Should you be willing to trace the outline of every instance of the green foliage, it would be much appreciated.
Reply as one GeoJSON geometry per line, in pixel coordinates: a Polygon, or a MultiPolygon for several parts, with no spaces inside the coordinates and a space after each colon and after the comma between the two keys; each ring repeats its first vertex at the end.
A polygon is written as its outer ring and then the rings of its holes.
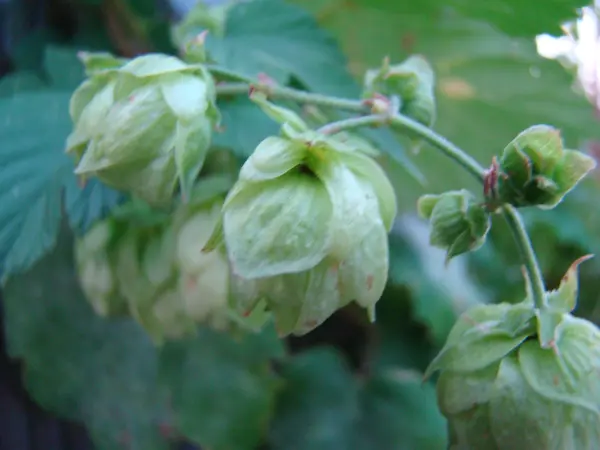
{"type": "Polygon", "coordinates": [[[397,2],[386,0],[358,0],[358,4],[363,5],[389,13],[409,15],[414,14],[427,14],[434,18],[443,15],[446,9],[451,9],[459,13],[460,17],[481,20],[501,30],[510,36],[525,37],[532,37],[541,33],[560,33],[559,23],[576,17],[576,8],[588,5],[584,0],[555,0],[545,1],[543,5],[537,2],[522,2],[518,0],[492,0],[485,2],[471,2],[467,0],[450,0],[442,3],[436,0],[425,0],[418,5],[407,2],[397,2]]]}
{"type": "Polygon", "coordinates": [[[259,107],[253,102],[248,99],[241,97],[223,100],[218,105],[222,115],[221,125],[223,132],[216,134],[213,140],[213,144],[220,147],[231,149],[235,154],[244,159],[248,157],[264,137],[270,135],[277,133],[278,127],[276,123],[260,112],[259,107]]]}
{"type": "Polygon", "coordinates": [[[317,449],[351,449],[364,450],[373,448],[384,449],[443,449],[446,438],[446,428],[444,420],[435,409],[435,395],[430,385],[416,388],[421,382],[419,374],[411,371],[391,370],[379,372],[358,383],[350,375],[339,355],[326,349],[298,356],[282,369],[287,383],[281,394],[272,431],[270,435],[270,441],[274,449],[312,450],[317,449]]]}
{"type": "Polygon", "coordinates": [[[223,37],[213,37],[209,34],[207,41],[207,49],[211,58],[222,65],[250,77],[255,77],[262,72],[279,83],[286,84],[294,78],[311,90],[331,95],[354,96],[358,93],[356,84],[345,69],[346,61],[333,39],[322,30],[308,13],[299,8],[277,0],[255,0],[241,3],[229,11],[224,27],[226,31],[223,37]]]}
{"type": "Polygon", "coordinates": [[[264,431],[268,428],[276,392],[279,381],[271,371],[268,358],[283,353],[277,341],[273,342],[274,331],[269,328],[266,338],[259,335],[244,339],[236,339],[208,330],[201,330],[194,340],[168,344],[161,352],[160,371],[163,382],[170,387],[171,399],[175,423],[185,436],[201,445],[216,449],[241,449],[252,448],[260,442],[264,431]],[[197,382],[200,375],[202,382],[197,382]]]}
{"type": "Polygon", "coordinates": [[[170,423],[166,398],[157,383],[157,354],[150,340],[134,323],[127,321],[106,321],[95,315],[83,298],[72,265],[72,245],[64,232],[56,250],[38,263],[27,274],[12,278],[4,292],[8,347],[11,357],[23,358],[26,362],[25,383],[32,397],[44,407],[67,418],[85,422],[98,449],[115,449],[128,443],[139,448],[167,449],[168,445],[161,436],[159,424],[170,423]]]}
{"type": "Polygon", "coordinates": [[[66,190],[67,208],[70,220],[79,229],[83,229],[115,205],[119,195],[94,181],[82,190],[73,174],[73,165],[63,152],[65,136],[69,129],[68,108],[69,92],[54,90],[42,92],[20,92],[0,103],[0,113],[5,119],[0,126],[0,140],[5,143],[0,149],[0,183],[2,187],[0,199],[3,206],[0,215],[0,277],[25,270],[54,245],[60,224],[63,190],[66,190]],[[38,130],[34,133],[30,133],[34,122],[38,130]]]}
{"type": "Polygon", "coordinates": [[[268,358],[282,354],[271,328],[262,335],[236,339],[207,330],[201,330],[195,339],[174,343],[157,350],[148,337],[134,322],[126,319],[104,320],[95,314],[84,299],[73,268],[72,243],[68,233],[63,232],[56,250],[38,263],[26,274],[12,278],[4,290],[8,345],[10,356],[27,360],[25,383],[32,397],[44,407],[67,418],[85,422],[98,449],[114,449],[129,445],[134,448],[167,449],[169,440],[181,433],[198,442],[216,449],[248,448],[249,442],[258,440],[267,424],[276,385],[268,364],[268,358]]]}
{"type": "MultiPolygon", "coordinates": [[[[0,264],[8,353],[24,363],[23,381],[32,399],[53,414],[84,424],[98,450],[126,449],[167,450],[184,440],[212,450],[316,450],[321,449],[442,450],[452,443],[469,445],[486,433],[497,448],[543,447],[575,414],[587,428],[577,436],[598,440],[594,407],[585,396],[594,386],[583,374],[597,366],[597,328],[569,313],[600,322],[598,260],[578,267],[582,255],[600,252],[598,186],[591,157],[565,149],[557,171],[539,159],[556,156],[544,142],[510,140],[520,132],[542,122],[559,129],[568,149],[579,149],[600,134],[591,104],[571,89],[570,73],[537,55],[533,40],[537,33],[560,33],[559,22],[574,17],[580,0],[520,1],[298,0],[254,0],[203,7],[212,17],[191,14],[178,26],[150,0],[107,1],[77,0],[69,3],[78,16],[76,31],[65,37],[51,29],[24,32],[26,7],[9,1],[18,45],[9,51],[18,70],[0,78],[0,264]],[[88,76],[77,53],[91,48],[128,58],[159,51],[196,63],[205,52],[211,64],[201,69],[210,92],[199,86],[195,97],[212,96],[214,76],[218,113],[211,110],[211,138],[194,157],[182,149],[176,156],[185,198],[170,198],[160,211],[131,196],[137,186],[154,181],[131,165],[109,179],[78,179],[65,149],[72,127],[68,105],[74,90],[88,76]],[[75,265],[75,241],[108,215],[115,219],[111,246],[131,227],[139,231],[128,266],[106,262],[130,293],[126,314],[102,318],[91,308],[81,267],[75,265]],[[386,115],[397,111],[463,147],[487,168],[495,155],[513,179],[486,179],[486,192],[414,131],[384,129],[386,115]],[[521,272],[522,260],[510,229],[491,210],[506,200],[523,207],[543,203],[554,210],[522,209],[546,282],[547,311],[535,310],[521,272]],[[230,191],[215,231],[202,224],[194,231],[212,238],[204,246],[197,234],[177,240],[178,249],[212,285],[200,289],[167,261],[176,251],[159,238],[184,222],[177,211],[230,191]],[[221,278],[229,279],[229,304],[220,309],[230,326],[191,322],[193,302],[205,304],[221,278]],[[151,339],[148,323],[162,319],[190,329],[184,338],[151,339]],[[157,287],[167,279],[172,290],[132,294],[142,277],[126,270],[133,268],[157,287]],[[212,272],[203,262],[228,251],[228,272],[212,272]],[[421,377],[429,364],[442,372],[438,391],[421,377]],[[522,190],[539,195],[539,175],[544,175],[543,199],[521,199],[522,190]],[[434,231],[414,214],[416,199],[432,191],[419,205],[434,231]],[[179,316],[159,304],[158,298],[179,304],[179,316]],[[515,422],[514,403],[531,405],[515,422]],[[359,131],[355,121],[370,120],[369,112],[381,115],[359,131]],[[464,420],[474,401],[478,420],[464,420]],[[194,54],[185,54],[189,39],[196,38],[194,54]],[[486,195],[500,186],[502,201],[486,195]],[[520,426],[530,418],[535,434],[520,426]],[[556,344],[563,358],[544,348],[556,344]],[[592,176],[570,192],[587,171],[592,176]],[[292,332],[305,336],[281,338],[292,332]]],[[[133,144],[117,152],[139,165],[143,151],[158,144],[153,134],[139,140],[140,129],[165,122],[147,111],[117,118],[110,102],[86,130],[105,136],[118,127],[133,144]],[[109,126],[99,134],[105,111],[109,126]]],[[[179,108],[177,130],[181,137],[197,124],[186,107],[200,104],[189,89],[174,89],[166,99],[179,108]]],[[[137,85],[125,73],[121,89],[148,88],[147,80],[137,85]]],[[[124,301],[114,289],[104,300],[109,304],[124,301]]],[[[100,84],[109,78],[98,64],[93,67],[100,84]]],[[[99,268],[86,274],[96,283],[103,282],[99,268]]],[[[174,84],[170,69],[163,73],[166,84],[174,84]]],[[[563,446],[577,450],[584,447],[575,440],[563,446]]]]}

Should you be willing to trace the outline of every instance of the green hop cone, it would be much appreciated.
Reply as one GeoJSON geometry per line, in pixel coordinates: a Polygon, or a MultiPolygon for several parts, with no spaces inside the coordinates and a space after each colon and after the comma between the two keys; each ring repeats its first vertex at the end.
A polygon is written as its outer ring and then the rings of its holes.
{"type": "Polygon", "coordinates": [[[426,378],[436,371],[440,371],[437,387],[439,407],[448,421],[451,449],[505,450],[556,449],[590,450],[600,448],[600,332],[594,324],[571,315],[569,311],[574,305],[577,290],[574,265],[565,277],[558,290],[546,294],[550,308],[546,313],[555,315],[551,340],[544,346],[541,341],[542,326],[539,312],[534,309],[529,298],[524,303],[477,306],[463,314],[451,331],[444,347],[428,368],[426,378]]]}
{"type": "Polygon", "coordinates": [[[497,185],[490,192],[491,202],[509,203],[518,207],[537,206],[543,209],[550,209],[557,205],[568,192],[572,190],[585,175],[597,166],[594,159],[578,151],[565,149],[559,130],[547,125],[537,125],[527,129],[522,132],[505,147],[499,162],[499,172],[497,176],[497,185]]]}
{"type": "Polygon", "coordinates": [[[229,269],[225,255],[219,252],[206,254],[201,251],[220,215],[222,199],[179,206],[173,218],[166,226],[152,227],[131,227],[123,239],[119,249],[117,264],[121,291],[127,300],[133,316],[157,343],[191,335],[196,332],[198,324],[204,324],[220,329],[228,326],[229,269]]]}
{"type": "Polygon", "coordinates": [[[117,233],[116,225],[108,219],[97,223],[83,236],[75,240],[75,261],[81,288],[84,294],[98,315],[106,316],[122,315],[128,313],[127,302],[119,292],[117,276],[114,263],[113,241],[117,233]]]}
{"type": "Polygon", "coordinates": [[[467,252],[476,250],[482,246],[484,242],[491,225],[490,215],[485,206],[477,202],[473,194],[465,190],[447,192],[439,195],[425,195],[419,199],[417,208],[420,215],[424,218],[429,220],[431,225],[430,244],[436,247],[445,249],[447,253],[446,260],[447,262],[454,257],[467,252]]]}
{"type": "Polygon", "coordinates": [[[182,223],[178,226],[176,256],[180,274],[178,281],[178,288],[187,312],[192,319],[197,322],[209,322],[215,328],[223,328],[228,325],[226,311],[228,306],[229,290],[229,265],[225,254],[221,252],[206,253],[201,251],[211,234],[220,217],[223,199],[192,208],[182,208],[175,220],[182,223]]]}
{"type": "Polygon", "coordinates": [[[254,305],[261,298],[265,299],[281,334],[303,334],[317,327],[336,310],[353,301],[372,311],[385,286],[388,270],[388,247],[387,236],[396,215],[396,201],[394,191],[383,170],[369,157],[351,144],[309,130],[295,113],[258,100],[267,113],[282,123],[282,136],[271,136],[262,141],[242,167],[237,182],[229,193],[223,207],[222,233],[234,277],[234,282],[246,287],[237,290],[249,292],[245,299],[236,298],[236,309],[243,315],[251,313],[254,305]]]}
{"type": "Polygon", "coordinates": [[[378,94],[388,97],[398,97],[401,101],[400,113],[412,118],[426,126],[432,126],[435,120],[436,111],[434,89],[435,82],[433,69],[424,57],[417,55],[413,55],[400,64],[390,65],[386,59],[380,68],[368,70],[365,75],[363,97],[370,98],[378,94]]]}
{"type": "Polygon", "coordinates": [[[77,164],[75,172],[84,177],[95,176],[111,187],[131,193],[152,205],[161,206],[169,203],[178,184],[183,197],[188,196],[205,159],[210,143],[212,129],[220,118],[215,105],[216,93],[213,79],[203,66],[187,64],[174,57],[160,54],[148,54],[125,62],[103,55],[94,58],[87,54],[83,59],[90,77],[78,87],[71,98],[70,113],[75,128],[67,139],[67,152],[75,157],[77,164]]]}

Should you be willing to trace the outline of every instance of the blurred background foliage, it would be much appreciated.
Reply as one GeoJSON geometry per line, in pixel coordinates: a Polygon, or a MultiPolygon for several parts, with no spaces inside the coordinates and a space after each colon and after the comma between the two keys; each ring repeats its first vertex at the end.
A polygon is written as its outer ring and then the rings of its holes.
{"type": "MultiPolygon", "coordinates": [[[[102,319],[93,314],[79,289],[72,261],[72,237],[61,210],[75,232],[83,232],[121,201],[121,195],[93,181],[82,188],[72,174],[72,164],[63,154],[63,141],[69,131],[68,99],[84,75],[76,54],[83,50],[109,51],[127,57],[153,51],[177,54],[170,28],[193,8],[194,0],[4,0],[0,2],[1,39],[0,60],[0,277],[13,274],[3,288],[5,330],[9,355],[23,362],[25,387],[35,401],[50,412],[85,425],[97,449],[168,449],[185,440],[212,450],[445,449],[446,425],[437,409],[433,384],[421,384],[421,374],[460,313],[477,302],[519,301],[525,292],[516,248],[501,220],[495,221],[490,238],[482,249],[444,265],[444,253],[428,246],[427,227],[413,215],[418,195],[462,187],[480,189],[446,158],[427,146],[416,149],[398,144],[386,132],[365,135],[387,150],[382,160],[396,188],[401,214],[391,236],[390,281],[372,326],[352,306],[341,311],[309,335],[280,342],[270,328],[257,335],[235,338],[202,329],[197,338],[155,349],[141,329],[129,319],[102,319]]],[[[280,83],[334,95],[358,96],[363,71],[380,63],[386,55],[397,62],[414,53],[426,55],[436,70],[437,119],[434,129],[468,151],[485,166],[518,132],[535,123],[546,123],[561,128],[568,146],[591,151],[600,135],[599,123],[590,104],[572,89],[573,77],[561,65],[538,56],[534,39],[538,33],[561,34],[560,23],[576,17],[576,9],[587,3],[579,0],[490,0],[482,3],[466,0],[254,0],[233,4],[221,29],[211,29],[206,46],[217,63],[255,77],[262,71],[280,83]]],[[[525,210],[525,216],[549,286],[554,287],[573,260],[586,253],[600,253],[599,174],[594,173],[554,211],[525,210]]],[[[277,129],[248,100],[238,98],[221,101],[225,131],[215,138],[215,147],[229,149],[241,162],[261,139],[277,129]]],[[[582,266],[578,314],[599,321],[600,261],[592,260],[582,266]]],[[[331,111],[302,110],[309,118],[333,116],[331,111]]]]}

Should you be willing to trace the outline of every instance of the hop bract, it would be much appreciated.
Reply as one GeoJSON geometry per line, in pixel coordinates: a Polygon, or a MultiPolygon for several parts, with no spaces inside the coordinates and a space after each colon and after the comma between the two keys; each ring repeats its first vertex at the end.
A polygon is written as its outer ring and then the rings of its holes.
{"type": "Polygon", "coordinates": [[[447,192],[439,195],[426,195],[419,198],[418,209],[420,215],[429,220],[431,225],[430,244],[439,248],[447,249],[447,261],[460,254],[478,249],[484,242],[491,225],[490,215],[483,204],[477,203],[474,195],[465,190],[447,192]]]}
{"type": "Polygon", "coordinates": [[[499,201],[513,204],[518,207],[537,206],[543,209],[552,208],[558,204],[567,193],[573,189],[582,178],[596,166],[594,159],[578,151],[564,149],[563,143],[559,130],[546,125],[536,125],[525,130],[506,146],[500,159],[499,166],[500,172],[497,177],[497,186],[491,192],[492,196],[496,196],[499,201]]]}
{"type": "Polygon", "coordinates": [[[585,320],[573,317],[568,311],[572,308],[576,285],[571,278],[575,276],[573,267],[557,291],[547,293],[548,308],[543,315],[534,309],[530,301],[514,305],[506,304],[479,306],[466,312],[450,332],[446,345],[430,366],[427,375],[437,370],[441,371],[437,386],[439,407],[449,422],[450,447],[458,449],[499,450],[562,449],[592,450],[600,447],[600,332],[595,325],[585,320]],[[541,339],[543,325],[540,317],[554,315],[552,338],[545,346],[541,339]]]}
{"type": "Polygon", "coordinates": [[[106,219],[96,224],[82,237],[77,239],[75,245],[75,259],[82,290],[97,314],[104,316],[118,315],[127,313],[127,303],[119,291],[118,281],[116,272],[114,250],[111,245],[117,231],[114,223],[106,219]]]}
{"type": "Polygon", "coordinates": [[[77,161],[76,173],[83,176],[95,176],[114,188],[129,192],[153,205],[167,204],[172,197],[178,182],[183,195],[187,196],[203,164],[210,143],[212,128],[219,119],[215,104],[216,93],[213,79],[202,65],[189,65],[175,57],[158,54],[149,54],[124,62],[105,55],[101,58],[84,58],[89,78],[80,85],[71,98],[70,113],[75,128],[67,140],[67,150],[77,161]]]}
{"type": "Polygon", "coordinates": [[[262,107],[273,117],[283,123],[281,136],[268,137],[260,143],[241,169],[239,179],[230,192],[223,206],[223,234],[231,266],[237,282],[248,283],[244,289],[247,299],[235,298],[242,313],[249,313],[257,299],[265,297],[281,334],[308,332],[321,323],[337,309],[353,301],[371,310],[381,295],[387,279],[388,265],[388,249],[387,236],[396,215],[395,194],[384,172],[374,161],[359,150],[332,137],[308,130],[302,120],[292,112],[261,101],[262,107]]]}

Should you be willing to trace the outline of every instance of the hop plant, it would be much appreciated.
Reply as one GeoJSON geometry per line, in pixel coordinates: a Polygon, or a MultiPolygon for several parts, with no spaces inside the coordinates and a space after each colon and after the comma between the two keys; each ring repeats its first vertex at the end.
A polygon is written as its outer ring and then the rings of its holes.
{"type": "Polygon", "coordinates": [[[574,308],[577,291],[576,271],[579,260],[569,269],[558,290],[546,293],[547,306],[543,315],[534,309],[530,297],[518,305],[504,304],[478,306],[466,312],[450,332],[447,343],[428,369],[426,377],[437,370],[441,371],[437,386],[439,405],[449,424],[450,449],[475,448],[482,450],[577,449],[600,449],[600,332],[595,325],[585,320],[573,317],[569,312],[574,308]],[[543,338],[547,332],[541,319],[542,315],[555,317],[550,339],[543,338]]]}
{"type": "Polygon", "coordinates": [[[187,64],[175,57],[157,54],[148,54],[125,62],[103,54],[82,57],[89,78],[78,87],[71,98],[70,113],[75,128],[67,140],[67,152],[73,155],[77,163],[75,172],[83,177],[95,176],[108,185],[120,190],[129,192],[151,204],[160,206],[170,202],[178,182],[183,197],[188,196],[201,169],[210,143],[212,130],[219,117],[215,104],[215,87],[212,77],[203,66],[187,64]]]}
{"type": "Polygon", "coordinates": [[[383,170],[359,149],[338,140],[334,137],[309,130],[305,123],[293,112],[273,105],[260,98],[255,98],[265,111],[282,124],[282,135],[269,137],[260,143],[241,169],[238,180],[228,195],[223,206],[223,236],[236,283],[241,283],[247,293],[236,297],[237,307],[242,314],[249,314],[258,299],[265,298],[281,334],[303,334],[315,328],[336,310],[353,301],[372,311],[386,284],[388,268],[388,247],[387,236],[396,215],[395,194],[383,170]]]}

